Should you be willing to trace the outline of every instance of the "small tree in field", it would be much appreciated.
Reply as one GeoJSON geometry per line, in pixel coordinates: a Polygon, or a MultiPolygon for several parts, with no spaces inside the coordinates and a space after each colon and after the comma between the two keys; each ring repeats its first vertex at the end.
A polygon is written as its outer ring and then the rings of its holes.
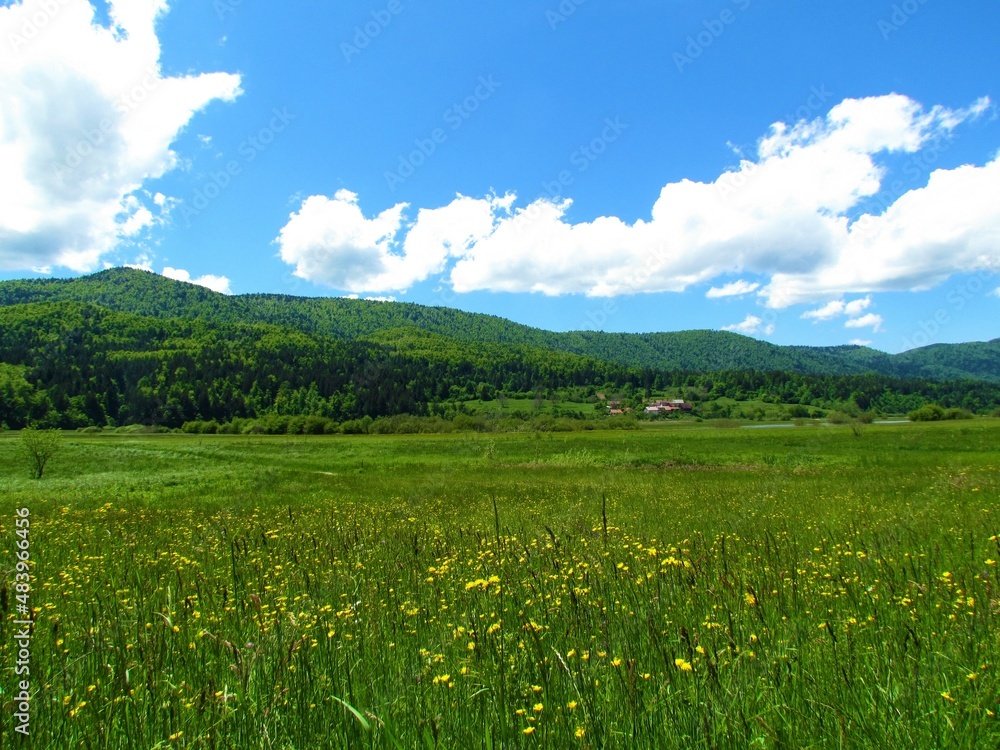
{"type": "Polygon", "coordinates": [[[32,428],[24,428],[20,434],[22,451],[26,458],[33,479],[41,479],[46,465],[60,447],[60,433],[55,430],[39,430],[32,428]]]}

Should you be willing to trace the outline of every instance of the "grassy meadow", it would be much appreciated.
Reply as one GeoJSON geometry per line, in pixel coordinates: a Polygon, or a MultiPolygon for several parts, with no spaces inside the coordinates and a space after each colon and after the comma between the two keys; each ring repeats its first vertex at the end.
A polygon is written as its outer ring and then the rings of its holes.
{"type": "Polygon", "coordinates": [[[30,479],[13,432],[0,435],[0,565],[6,581],[0,595],[0,745],[13,744],[15,508],[31,509],[33,748],[456,748],[991,748],[1000,746],[1000,419],[965,422],[750,430],[676,423],[623,433],[288,437],[66,434],[42,481],[30,479]]]}

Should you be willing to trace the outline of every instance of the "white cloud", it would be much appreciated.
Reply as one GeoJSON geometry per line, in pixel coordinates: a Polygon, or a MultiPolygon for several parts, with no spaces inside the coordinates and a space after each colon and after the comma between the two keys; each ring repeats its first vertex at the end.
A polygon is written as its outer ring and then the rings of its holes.
{"type": "Polygon", "coordinates": [[[847,303],[841,300],[834,300],[819,308],[805,312],[800,317],[804,319],[811,319],[817,322],[830,320],[841,315],[846,315],[850,317],[855,317],[872,305],[871,295],[864,298],[859,298],[847,303]]]}
{"type": "Polygon", "coordinates": [[[401,290],[442,271],[449,257],[459,257],[469,252],[471,246],[491,233],[494,228],[494,211],[509,205],[513,197],[476,199],[459,196],[444,208],[419,210],[415,221],[406,232],[405,240],[397,241],[408,205],[400,203],[372,218],[366,218],[358,204],[358,196],[347,190],[340,190],[332,197],[312,196],[304,200],[298,212],[291,215],[277,238],[282,260],[295,266],[294,276],[352,292],[401,290]]]}
{"type": "MultiPolygon", "coordinates": [[[[313,215],[313,201],[331,202],[320,195],[308,199],[281,232],[282,257],[296,267],[295,275],[350,291],[376,292],[401,289],[440,272],[456,292],[494,291],[601,296],[676,291],[729,274],[756,274],[770,278],[757,292],[772,309],[853,293],[928,288],[957,272],[979,269],[997,261],[1000,233],[1000,158],[980,167],[970,165],[931,173],[927,187],[905,193],[882,214],[851,222],[865,200],[879,193],[887,170],[875,157],[888,153],[915,153],[935,138],[946,138],[956,126],[987,111],[989,99],[981,99],[967,109],[925,108],[903,95],[843,100],[823,118],[773,126],[759,142],[756,155],[709,183],[684,180],[664,186],[648,217],[629,224],[611,215],[573,224],[567,217],[572,201],[540,199],[524,207],[514,207],[513,197],[459,198],[444,208],[420,211],[411,226],[403,227],[404,204],[365,220],[354,198],[339,208],[355,207],[348,225],[360,231],[366,221],[387,225],[377,239],[355,235],[313,215]]],[[[721,297],[733,285],[712,288],[721,297]]]]}
{"type": "Polygon", "coordinates": [[[196,278],[192,278],[190,273],[183,269],[176,269],[168,266],[163,268],[162,275],[167,278],[202,286],[223,294],[232,294],[230,286],[230,279],[224,276],[218,276],[207,274],[196,278]]]}
{"type": "Polygon", "coordinates": [[[102,258],[164,219],[172,201],[143,193],[140,188],[147,180],[160,177],[178,164],[170,145],[193,115],[215,99],[232,100],[239,94],[240,76],[220,73],[165,78],[159,68],[160,45],[155,32],[156,21],[167,9],[166,0],[110,0],[111,29],[95,24],[93,6],[85,0],[26,1],[0,8],[0,161],[0,269],[13,270],[44,264],[85,271],[99,267],[102,258]]]}
{"type": "Polygon", "coordinates": [[[881,316],[873,313],[869,313],[859,318],[847,320],[844,324],[846,328],[861,328],[872,327],[874,332],[878,333],[884,321],[881,316]]]}
{"type": "Polygon", "coordinates": [[[856,339],[852,339],[849,344],[857,346],[861,346],[866,347],[871,345],[874,342],[870,340],[856,339]]]}
{"type": "Polygon", "coordinates": [[[728,326],[724,326],[722,330],[736,332],[748,335],[762,333],[769,336],[774,332],[774,324],[763,325],[763,320],[756,316],[750,314],[740,323],[728,326]]]}
{"type": "Polygon", "coordinates": [[[817,321],[822,321],[831,319],[844,313],[845,303],[839,300],[835,300],[828,303],[821,308],[805,312],[800,316],[804,319],[813,319],[817,321]]]}
{"type": "Polygon", "coordinates": [[[844,310],[845,314],[851,317],[858,316],[863,311],[867,309],[871,306],[872,302],[871,296],[870,295],[866,297],[857,299],[845,305],[844,310]]]}
{"type": "Polygon", "coordinates": [[[742,296],[754,292],[760,287],[760,283],[753,283],[743,280],[739,280],[724,285],[721,287],[711,287],[706,294],[706,298],[711,299],[722,298],[734,296],[742,296]]]}

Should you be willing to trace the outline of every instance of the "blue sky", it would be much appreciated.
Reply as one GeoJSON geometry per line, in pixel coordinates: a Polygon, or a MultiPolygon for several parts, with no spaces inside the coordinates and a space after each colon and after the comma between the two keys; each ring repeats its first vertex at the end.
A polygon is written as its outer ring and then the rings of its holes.
{"type": "Polygon", "coordinates": [[[987,0],[818,3],[742,0],[457,2],[401,0],[265,3],[231,0],[133,0],[129,3],[29,0],[0,4],[0,158],[13,166],[0,179],[0,277],[68,276],[128,263],[229,291],[389,298],[495,314],[544,328],[643,331],[703,328],[736,330],[777,343],[829,345],[859,341],[887,351],[1000,336],[1000,117],[1000,6],[987,0]]]}

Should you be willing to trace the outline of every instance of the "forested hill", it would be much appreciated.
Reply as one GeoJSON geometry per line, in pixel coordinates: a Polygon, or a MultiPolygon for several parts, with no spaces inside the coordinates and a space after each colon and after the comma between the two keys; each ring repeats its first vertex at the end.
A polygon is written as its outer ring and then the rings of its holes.
{"type": "Polygon", "coordinates": [[[162,318],[195,318],[219,324],[271,324],[313,335],[351,341],[366,338],[380,338],[385,331],[414,327],[462,342],[525,346],[575,354],[628,366],[658,370],[714,371],[729,370],[782,371],[819,374],[851,374],[871,372],[903,378],[1000,380],[1000,338],[986,343],[935,345],[893,356],[859,346],[821,347],[778,346],[734,333],[711,331],[633,334],[590,332],[555,333],[514,323],[499,317],[406,303],[261,294],[229,296],[139,270],[118,268],[75,279],[23,280],[0,282],[0,302],[2,306],[35,302],[75,301],[92,303],[114,310],[162,318]]]}

